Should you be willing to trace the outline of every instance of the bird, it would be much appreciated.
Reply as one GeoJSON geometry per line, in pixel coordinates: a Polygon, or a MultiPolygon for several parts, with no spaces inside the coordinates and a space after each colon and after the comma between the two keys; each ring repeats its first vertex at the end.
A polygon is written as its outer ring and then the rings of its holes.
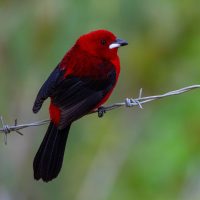
{"type": "Polygon", "coordinates": [[[128,44],[125,40],[117,38],[115,34],[107,30],[102,29],[98,30],[95,30],[80,36],[72,47],[64,56],[49,76],[40,89],[37,95],[32,109],[34,113],[38,112],[42,106],[43,102],[48,98],[50,98],[49,114],[50,114],[50,122],[48,128],[41,144],[35,156],[33,163],[34,179],[49,182],[57,177],[62,167],[63,159],[67,140],[70,128],[72,123],[94,110],[98,109],[101,117],[105,111],[102,106],[110,96],[117,82],[120,72],[120,60],[118,54],[118,48],[128,44]]]}

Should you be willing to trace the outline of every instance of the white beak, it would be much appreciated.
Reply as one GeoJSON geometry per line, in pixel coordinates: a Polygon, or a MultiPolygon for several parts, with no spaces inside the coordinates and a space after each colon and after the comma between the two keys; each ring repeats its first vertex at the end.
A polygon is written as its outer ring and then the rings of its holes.
{"type": "Polygon", "coordinates": [[[121,45],[117,43],[113,43],[109,45],[109,49],[117,48],[121,46],[121,45]]]}
{"type": "Polygon", "coordinates": [[[125,40],[121,39],[117,38],[119,39],[117,39],[112,43],[109,45],[109,49],[118,48],[122,46],[128,45],[128,44],[125,40]]]}

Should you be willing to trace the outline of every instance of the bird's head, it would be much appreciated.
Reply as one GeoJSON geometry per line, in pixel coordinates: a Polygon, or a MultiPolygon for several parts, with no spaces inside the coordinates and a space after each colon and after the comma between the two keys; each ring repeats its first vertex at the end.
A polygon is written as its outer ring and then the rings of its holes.
{"type": "Polygon", "coordinates": [[[111,32],[106,30],[95,30],[97,31],[93,31],[81,36],[77,41],[76,44],[77,46],[91,55],[105,59],[110,59],[115,58],[116,55],[117,57],[117,51],[120,46],[124,46],[128,44],[125,40],[119,39],[111,32]]]}

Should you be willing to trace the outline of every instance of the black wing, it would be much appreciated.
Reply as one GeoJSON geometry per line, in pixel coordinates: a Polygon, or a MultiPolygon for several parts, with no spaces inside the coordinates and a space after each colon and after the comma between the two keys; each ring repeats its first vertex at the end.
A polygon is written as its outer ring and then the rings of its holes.
{"type": "Polygon", "coordinates": [[[50,75],[49,77],[42,86],[40,90],[39,91],[33,106],[33,109],[32,109],[34,113],[37,113],[40,109],[45,99],[46,100],[51,95],[53,91],[56,87],[62,80],[64,76],[64,72],[66,71],[60,69],[59,64],[50,75]]]}
{"type": "Polygon", "coordinates": [[[52,103],[60,108],[61,112],[61,116],[59,126],[60,130],[64,128],[69,124],[78,119],[89,112],[96,107],[114,86],[116,81],[116,73],[114,69],[108,73],[107,77],[95,79],[95,80],[88,77],[82,78],[78,78],[73,76],[69,76],[64,79],[57,87],[55,91],[53,92],[52,97],[52,103]]]}

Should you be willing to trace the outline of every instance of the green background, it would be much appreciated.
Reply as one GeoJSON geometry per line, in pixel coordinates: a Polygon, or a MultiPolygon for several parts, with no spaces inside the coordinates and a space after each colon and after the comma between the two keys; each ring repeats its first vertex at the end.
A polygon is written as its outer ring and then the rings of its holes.
{"type": "MultiPolygon", "coordinates": [[[[96,29],[104,28],[113,32],[118,36],[128,41],[129,45],[119,50],[121,61],[121,75],[117,86],[108,103],[121,102],[127,97],[137,97],[140,88],[143,88],[145,96],[163,93],[189,85],[200,83],[200,0],[115,0],[93,0],[74,0],[54,0],[32,1],[0,0],[0,113],[8,124],[13,124],[16,117],[20,123],[31,122],[48,118],[48,102],[46,102],[39,114],[34,115],[31,109],[36,95],[40,87],[55,66],[80,35],[96,29]]],[[[22,137],[14,133],[8,136],[8,146],[3,145],[3,134],[0,138],[0,200],[26,200],[45,199],[52,200],[59,199],[84,200],[200,200],[200,96],[198,90],[178,96],[171,97],[144,105],[144,109],[134,108],[129,109],[123,108],[117,109],[106,114],[104,118],[100,119],[95,115],[86,116],[72,125],[68,141],[63,168],[58,178],[47,184],[33,179],[32,170],[32,161],[44,135],[47,125],[23,130],[24,136],[22,137]]]]}

